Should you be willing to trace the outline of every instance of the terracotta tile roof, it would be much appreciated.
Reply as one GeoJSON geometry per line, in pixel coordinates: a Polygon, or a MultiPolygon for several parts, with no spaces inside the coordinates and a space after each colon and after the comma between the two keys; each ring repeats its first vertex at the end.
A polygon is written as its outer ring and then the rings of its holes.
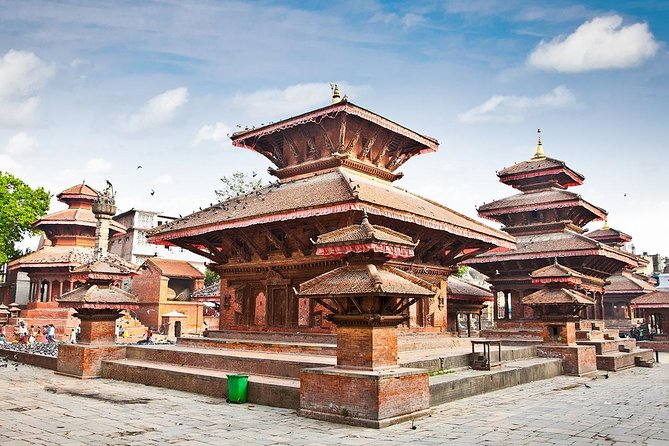
{"type": "Polygon", "coordinates": [[[522,300],[523,305],[544,305],[549,304],[564,305],[569,304],[590,305],[594,305],[594,300],[586,295],[574,290],[562,288],[546,288],[527,295],[522,300]]]}
{"type": "MultiPolygon", "coordinates": [[[[59,211],[46,215],[32,225],[36,228],[41,229],[48,226],[59,225],[72,225],[85,226],[95,228],[97,224],[97,220],[93,214],[92,210],[83,208],[73,208],[59,211]]],[[[110,224],[110,232],[113,234],[122,233],[126,233],[126,227],[111,219],[110,224]]]]}
{"type": "Polygon", "coordinates": [[[585,278],[586,276],[572,269],[557,263],[552,264],[534,271],[529,275],[533,278],[566,278],[570,277],[585,278]]]}
{"type": "Polygon", "coordinates": [[[139,267],[112,253],[108,253],[99,259],[94,259],[82,265],[73,268],[72,273],[104,274],[115,275],[129,275],[137,271],[139,267]]]}
{"type": "Polygon", "coordinates": [[[94,249],[81,247],[55,246],[46,246],[41,249],[26,255],[9,263],[9,269],[29,268],[33,267],[56,266],[78,266],[92,261],[94,257],[94,249]]]}
{"type": "Polygon", "coordinates": [[[549,189],[522,193],[481,205],[477,209],[483,215],[496,215],[508,213],[512,210],[518,208],[518,211],[549,209],[571,206],[575,207],[578,206],[585,207],[596,215],[603,219],[606,214],[606,211],[582,199],[580,195],[569,191],[558,189],[549,189]]]}
{"type": "Polygon", "coordinates": [[[631,304],[637,306],[649,308],[669,308],[669,291],[662,291],[656,290],[656,291],[649,293],[631,300],[631,304]]]}
{"type": "Polygon", "coordinates": [[[582,178],[584,178],[584,176],[568,168],[564,162],[559,160],[547,157],[534,159],[523,161],[501,170],[498,174],[499,177],[530,172],[535,172],[543,170],[549,170],[557,168],[565,168],[575,173],[582,178]]]}
{"type": "Polygon", "coordinates": [[[604,242],[608,241],[612,241],[623,242],[632,240],[631,236],[618,230],[610,228],[602,228],[600,229],[591,231],[586,233],[585,235],[593,239],[604,242]]]}
{"type": "Polygon", "coordinates": [[[482,286],[475,284],[454,276],[449,276],[447,283],[447,294],[450,298],[452,295],[465,296],[469,296],[483,298],[487,300],[492,300],[493,296],[492,292],[482,286]]]}
{"type": "Polygon", "coordinates": [[[191,298],[203,298],[220,297],[220,281],[216,282],[203,288],[197,290],[191,293],[191,298]]]}
{"type": "Polygon", "coordinates": [[[265,187],[253,193],[232,199],[161,226],[150,232],[150,242],[158,242],[192,236],[230,228],[250,226],[257,224],[358,210],[365,210],[370,214],[377,214],[445,231],[457,235],[509,248],[513,248],[513,237],[506,233],[487,226],[438,204],[394,186],[387,182],[365,177],[346,169],[341,168],[334,171],[265,187]]]}
{"type": "Polygon", "coordinates": [[[316,243],[317,246],[324,246],[336,244],[364,243],[365,242],[384,242],[401,246],[412,247],[416,246],[411,237],[401,233],[382,226],[369,224],[365,215],[363,223],[349,226],[332,231],[318,236],[316,243]]]}
{"type": "Polygon", "coordinates": [[[64,307],[100,309],[104,308],[115,309],[133,308],[137,306],[138,298],[132,294],[113,286],[101,286],[93,284],[87,284],[62,295],[57,301],[59,305],[64,307]]]}
{"type": "Polygon", "coordinates": [[[74,198],[78,198],[89,199],[92,201],[97,198],[99,194],[98,191],[89,186],[85,184],[79,184],[66,189],[58,194],[57,198],[61,201],[74,198]]]}
{"type": "Polygon", "coordinates": [[[599,255],[617,260],[627,265],[636,267],[638,263],[637,256],[621,250],[605,245],[580,234],[566,230],[556,233],[521,235],[516,235],[517,247],[516,251],[498,251],[494,250],[465,261],[466,264],[483,264],[509,260],[520,260],[538,258],[548,258],[591,255],[599,255]]]}
{"type": "Polygon", "coordinates": [[[152,257],[146,260],[146,262],[151,264],[160,271],[162,276],[177,278],[182,278],[203,279],[205,275],[187,261],[173,260],[164,259],[152,257]]]}
{"type": "Polygon", "coordinates": [[[299,297],[321,297],[355,295],[386,295],[412,297],[423,296],[427,297],[435,295],[434,287],[428,282],[395,268],[386,265],[376,266],[369,264],[350,264],[335,269],[305,282],[300,285],[299,297]]]}
{"type": "Polygon", "coordinates": [[[646,281],[638,278],[627,272],[622,272],[622,273],[610,276],[607,280],[609,284],[605,286],[605,293],[646,293],[655,291],[655,287],[646,281]]]}

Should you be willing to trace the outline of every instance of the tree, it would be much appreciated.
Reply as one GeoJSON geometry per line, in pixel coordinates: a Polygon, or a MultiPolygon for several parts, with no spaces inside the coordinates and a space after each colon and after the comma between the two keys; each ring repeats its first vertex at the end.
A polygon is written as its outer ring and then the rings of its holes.
{"type": "Polygon", "coordinates": [[[19,242],[27,235],[35,234],[39,232],[31,227],[33,223],[48,212],[51,194],[41,187],[33,189],[21,180],[8,173],[0,172],[0,262],[6,262],[22,256],[22,252],[16,248],[15,244],[19,242]]]}
{"type": "Polygon", "coordinates": [[[219,281],[220,280],[220,276],[215,272],[209,269],[206,269],[205,272],[204,284],[207,286],[211,285],[219,281]]]}
{"type": "Polygon", "coordinates": [[[240,171],[235,171],[229,176],[222,177],[223,187],[219,190],[214,190],[219,200],[223,201],[254,191],[262,186],[262,180],[256,178],[257,174],[254,172],[250,175],[240,171]]]}

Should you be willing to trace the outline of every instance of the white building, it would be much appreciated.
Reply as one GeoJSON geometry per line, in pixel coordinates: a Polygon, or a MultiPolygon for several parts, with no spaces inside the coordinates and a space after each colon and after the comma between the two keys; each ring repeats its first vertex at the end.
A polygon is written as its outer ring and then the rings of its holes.
{"type": "Polygon", "coordinates": [[[206,259],[181,248],[177,247],[170,247],[152,244],[147,242],[146,231],[157,226],[173,221],[175,217],[166,216],[154,211],[138,210],[133,208],[117,215],[112,218],[127,228],[127,233],[113,237],[110,241],[109,251],[133,263],[141,266],[147,258],[156,257],[166,259],[187,261],[204,273],[206,259]]]}

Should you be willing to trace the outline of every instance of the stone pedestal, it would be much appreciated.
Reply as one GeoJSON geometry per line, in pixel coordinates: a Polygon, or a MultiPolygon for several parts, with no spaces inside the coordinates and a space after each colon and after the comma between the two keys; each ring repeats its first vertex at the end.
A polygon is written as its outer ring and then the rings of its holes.
{"type": "Polygon", "coordinates": [[[539,357],[563,358],[563,367],[564,373],[568,375],[583,376],[596,372],[597,368],[596,354],[596,350],[594,346],[567,345],[558,345],[542,344],[537,346],[537,353],[539,357]]]}
{"type": "Polygon", "coordinates": [[[302,416],[334,422],[374,428],[380,428],[429,414],[429,377],[427,371],[422,369],[400,368],[397,361],[397,328],[394,324],[389,326],[351,325],[338,325],[337,330],[337,366],[333,367],[302,370],[300,377],[300,408],[297,413],[302,416]]]}
{"type": "Polygon", "coordinates": [[[398,362],[397,345],[397,328],[393,326],[361,326],[337,326],[337,366],[341,368],[363,370],[376,370],[387,368],[397,367],[398,362]]]}
{"type": "Polygon", "coordinates": [[[333,367],[323,368],[302,370],[300,377],[300,408],[297,413],[302,416],[333,422],[373,428],[382,428],[429,414],[429,378],[426,369],[396,368],[377,371],[355,370],[333,367]]]}
{"type": "Polygon", "coordinates": [[[80,344],[63,344],[59,346],[57,366],[57,373],[84,379],[91,378],[97,378],[101,376],[101,365],[103,360],[109,360],[125,358],[125,346],[115,345],[115,323],[120,315],[119,310],[99,309],[78,310],[75,316],[81,320],[80,344]]]}
{"type": "Polygon", "coordinates": [[[58,346],[57,373],[78,378],[85,379],[97,378],[101,377],[101,366],[103,360],[107,360],[124,359],[126,354],[125,346],[117,345],[93,345],[71,344],[62,344],[58,346]]]}

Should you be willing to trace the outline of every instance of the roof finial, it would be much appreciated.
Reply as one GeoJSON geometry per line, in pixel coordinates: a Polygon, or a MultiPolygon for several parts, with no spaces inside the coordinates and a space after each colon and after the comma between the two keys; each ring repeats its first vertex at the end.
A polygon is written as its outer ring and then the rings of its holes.
{"type": "Polygon", "coordinates": [[[363,209],[363,215],[360,227],[369,235],[370,235],[374,232],[373,226],[369,223],[367,211],[363,209]]]}
{"type": "Polygon", "coordinates": [[[607,216],[604,220],[604,223],[602,227],[603,230],[607,230],[610,229],[608,222],[608,218],[607,216]]]}
{"type": "Polygon", "coordinates": [[[533,159],[545,158],[545,154],[543,148],[541,138],[541,129],[537,129],[537,143],[536,152],[534,156],[533,155],[533,159]]]}
{"type": "Polygon", "coordinates": [[[332,92],[332,104],[334,104],[340,102],[341,100],[340,92],[337,84],[332,82],[331,81],[330,85],[332,92]]]}

